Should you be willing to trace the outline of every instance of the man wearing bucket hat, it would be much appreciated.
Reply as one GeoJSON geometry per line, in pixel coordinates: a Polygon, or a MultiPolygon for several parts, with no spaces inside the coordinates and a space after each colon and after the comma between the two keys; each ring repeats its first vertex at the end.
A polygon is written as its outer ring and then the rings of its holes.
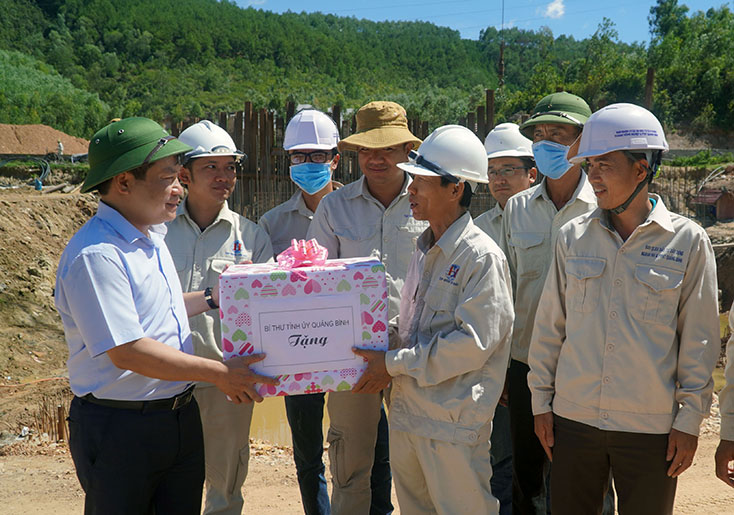
{"type": "Polygon", "coordinates": [[[89,153],[90,169],[81,191],[99,190],[101,198],[97,213],[71,239],[61,257],[57,273],[55,303],[62,320],[69,349],[69,383],[75,395],[69,411],[70,449],[85,496],[86,513],[200,513],[204,468],[204,455],[199,410],[192,394],[192,381],[212,382],[237,403],[260,399],[252,383],[276,381],[252,373],[247,365],[263,357],[239,358],[223,362],[194,356],[187,317],[209,309],[204,291],[183,294],[171,256],[164,242],[165,222],[174,219],[181,189],[178,179],[180,156],[191,149],[166,133],[160,125],[146,118],[128,118],[107,125],[91,138],[89,153]]]}
{"type": "MultiPolygon", "coordinates": [[[[179,205],[175,219],[169,223],[166,238],[183,290],[187,292],[205,289],[210,299],[218,284],[219,275],[229,265],[244,262],[262,263],[272,261],[272,249],[268,236],[260,227],[228,208],[227,201],[235,187],[239,160],[245,157],[225,130],[208,120],[203,120],[185,129],[178,140],[194,149],[184,154],[184,165],[179,175],[180,182],[186,186],[186,197],[179,205]]],[[[253,403],[234,404],[211,383],[199,382],[194,393],[200,410],[205,447],[206,483],[205,514],[241,514],[244,502],[241,489],[247,475],[249,456],[249,435],[253,403]]],[[[208,310],[189,319],[194,355],[222,361],[220,317],[217,302],[209,300],[208,310]]]]}
{"type": "Polygon", "coordinates": [[[597,209],[568,223],[560,230],[554,250],[554,259],[541,297],[529,355],[529,377],[536,431],[546,452],[553,460],[551,484],[553,514],[599,514],[611,470],[619,502],[619,513],[672,514],[677,477],[693,463],[700,423],[709,413],[713,388],[712,372],[720,352],[715,254],[705,230],[687,218],[669,212],[659,196],[648,193],[648,186],[658,170],[661,153],[669,148],[661,125],[651,112],[632,104],[612,104],[596,112],[587,120],[579,144],[568,153],[572,163],[587,162],[588,177],[598,201],[597,209]]]}
{"type": "MultiPolygon", "coordinates": [[[[412,179],[396,164],[407,161],[409,152],[421,142],[409,131],[405,110],[394,102],[376,101],[363,106],[357,113],[357,133],[339,141],[339,151],[356,151],[363,176],[358,180],[324,197],[317,208],[307,238],[314,238],[327,249],[331,258],[376,257],[385,264],[388,284],[389,316],[394,318],[398,314],[399,296],[417,237],[428,225],[411,217],[407,188],[412,179]]],[[[351,392],[330,393],[327,406],[331,422],[328,435],[330,463],[333,481],[332,510],[337,514],[389,513],[393,510],[390,498],[391,484],[387,443],[387,423],[380,393],[358,395],[351,392]]]]}
{"type": "Polygon", "coordinates": [[[478,183],[487,183],[487,158],[482,142],[468,129],[454,124],[437,128],[400,168],[415,176],[408,189],[413,217],[431,224],[419,238],[401,294],[399,325],[399,348],[387,352],[355,349],[356,353],[368,359],[368,368],[354,388],[355,392],[375,392],[392,380],[390,399],[390,454],[400,509],[405,513],[497,514],[500,506],[490,489],[491,468],[489,453],[489,439],[493,414],[503,388],[510,347],[513,313],[510,275],[505,257],[488,235],[475,226],[468,211],[472,194],[478,183]]]}
{"type": "MultiPolygon", "coordinates": [[[[499,244],[502,224],[502,214],[507,201],[511,196],[532,186],[536,179],[537,174],[532,149],[532,141],[521,134],[518,125],[511,123],[503,123],[496,126],[486,137],[484,144],[488,160],[488,185],[490,193],[497,202],[495,206],[475,219],[475,225],[485,231],[495,242],[499,244]]],[[[504,398],[496,408],[491,438],[491,457],[493,472],[491,485],[493,494],[500,500],[500,514],[504,515],[512,513],[512,444],[505,382],[504,398]]]]}
{"type": "MultiPolygon", "coordinates": [[[[323,197],[342,185],[331,178],[340,158],[337,149],[339,139],[338,128],[330,116],[315,109],[307,109],[296,113],[287,125],[284,138],[284,148],[288,153],[291,164],[290,169],[291,180],[299,187],[290,199],[265,213],[258,222],[270,236],[276,255],[289,247],[292,239],[305,239],[315,210],[323,197]]],[[[325,393],[284,396],[287,418],[291,429],[293,444],[293,450],[302,502],[306,515],[329,515],[330,508],[323,458],[323,410],[325,399],[325,393]]]]}
{"type": "Polygon", "coordinates": [[[503,213],[500,246],[507,256],[513,281],[515,296],[515,321],[508,379],[509,406],[513,449],[513,514],[545,514],[547,494],[546,483],[550,464],[534,432],[529,388],[527,384],[528,352],[537,306],[551,260],[553,246],[559,229],[566,222],[593,209],[596,205],[593,190],[580,166],[568,163],[564,154],[578,136],[591,111],[584,100],[567,92],[549,94],[538,102],[531,117],[520,126],[520,131],[533,141],[533,153],[539,171],[545,176],[541,183],[510,198],[507,202],[503,213]]]}

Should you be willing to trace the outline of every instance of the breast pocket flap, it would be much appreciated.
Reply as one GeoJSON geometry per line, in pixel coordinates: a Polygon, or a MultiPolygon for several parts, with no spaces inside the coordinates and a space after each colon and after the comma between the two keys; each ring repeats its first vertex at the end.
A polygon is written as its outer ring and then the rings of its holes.
{"type": "Polygon", "coordinates": [[[522,249],[527,249],[535,247],[542,244],[544,239],[544,235],[536,233],[525,233],[521,234],[515,234],[511,236],[510,243],[513,246],[522,249]]]}
{"type": "Polygon", "coordinates": [[[566,261],[565,269],[567,274],[575,277],[580,280],[592,278],[600,276],[603,272],[606,265],[606,260],[602,258],[580,257],[569,257],[566,261]]]}
{"type": "Polygon", "coordinates": [[[635,276],[637,280],[654,290],[660,292],[666,290],[674,289],[680,286],[684,276],[683,272],[665,268],[648,265],[636,265],[635,276]]]}

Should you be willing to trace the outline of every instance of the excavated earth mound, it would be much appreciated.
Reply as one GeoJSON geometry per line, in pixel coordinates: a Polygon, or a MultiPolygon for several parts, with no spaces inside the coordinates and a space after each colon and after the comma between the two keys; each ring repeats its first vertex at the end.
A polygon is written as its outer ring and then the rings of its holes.
{"type": "Polygon", "coordinates": [[[58,140],[62,142],[65,155],[87,153],[89,142],[85,139],[72,136],[48,126],[40,124],[26,125],[0,124],[0,154],[11,154],[44,155],[57,152],[58,140]]]}

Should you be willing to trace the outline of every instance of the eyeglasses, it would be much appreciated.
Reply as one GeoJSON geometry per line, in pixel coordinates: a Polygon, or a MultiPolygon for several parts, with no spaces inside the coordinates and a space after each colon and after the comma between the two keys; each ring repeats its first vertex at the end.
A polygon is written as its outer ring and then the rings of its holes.
{"type": "Polygon", "coordinates": [[[419,154],[415,151],[411,150],[408,155],[409,159],[413,160],[417,164],[424,167],[440,176],[445,178],[454,184],[458,184],[461,180],[449,172],[445,170],[438,165],[428,160],[419,154]]]}
{"type": "Polygon", "coordinates": [[[509,166],[498,169],[488,169],[488,177],[489,181],[495,180],[499,177],[508,178],[514,176],[518,170],[528,170],[528,167],[524,166],[509,166]]]}
{"type": "Polygon", "coordinates": [[[294,152],[289,155],[290,162],[293,164],[301,164],[308,161],[319,164],[325,163],[331,160],[332,151],[316,150],[311,152],[294,152]]]}
{"type": "Polygon", "coordinates": [[[159,139],[156,145],[144,159],[141,166],[147,165],[157,152],[170,141],[177,138],[171,135],[159,139]]]}

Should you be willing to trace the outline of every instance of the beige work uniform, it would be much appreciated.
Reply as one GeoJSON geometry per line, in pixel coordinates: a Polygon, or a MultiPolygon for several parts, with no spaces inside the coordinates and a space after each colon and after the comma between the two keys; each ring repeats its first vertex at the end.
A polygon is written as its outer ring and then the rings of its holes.
{"type": "MultiPolygon", "coordinates": [[[[719,404],[721,419],[720,438],[723,440],[734,441],[734,333],[727,342],[726,354],[727,360],[725,371],[725,376],[726,384],[720,394],[719,400],[719,404]]],[[[729,323],[730,329],[734,330],[734,309],[730,309],[729,314],[729,323]]]]}
{"type": "Polygon", "coordinates": [[[503,209],[497,203],[493,208],[483,213],[474,220],[474,224],[485,232],[495,242],[499,245],[502,228],[503,209]]]}
{"type": "Polygon", "coordinates": [[[700,423],[709,414],[713,385],[712,374],[720,349],[715,256],[708,237],[701,227],[684,217],[669,212],[659,196],[651,195],[655,205],[645,221],[624,242],[612,226],[607,213],[600,209],[570,222],[559,233],[553,262],[538,310],[530,351],[530,372],[528,379],[532,394],[533,411],[535,415],[550,411],[562,417],[603,430],[666,435],[673,428],[692,435],[698,435],[700,423]]]}
{"type": "Polygon", "coordinates": [[[387,352],[385,360],[388,372],[393,376],[389,416],[391,460],[399,503],[403,513],[433,513],[456,514],[498,513],[499,505],[490,490],[489,439],[493,414],[503,388],[510,347],[513,318],[511,282],[506,260],[499,248],[484,232],[475,226],[468,212],[453,223],[434,245],[430,228],[420,236],[402,292],[399,325],[401,348],[387,352]]]}
{"type": "MultiPolygon", "coordinates": [[[[270,240],[265,232],[255,224],[230,210],[225,204],[212,224],[202,231],[190,217],[184,200],[179,206],[176,218],[168,224],[166,239],[184,292],[201,290],[207,287],[218,288],[218,277],[227,265],[249,260],[256,263],[272,261],[273,254],[270,240]]],[[[199,383],[194,392],[200,410],[204,439],[206,467],[206,495],[204,513],[240,514],[243,506],[242,487],[247,475],[249,454],[249,433],[253,404],[233,404],[219,389],[208,383],[199,383]]],[[[220,318],[218,310],[210,310],[189,319],[195,355],[222,361],[220,318]]]]}
{"type": "Polygon", "coordinates": [[[287,201],[271,209],[261,216],[258,223],[270,237],[275,256],[290,246],[292,239],[305,239],[314,213],[306,205],[301,191],[299,188],[287,201]]]}
{"type": "Polygon", "coordinates": [[[511,353],[511,358],[527,364],[529,346],[534,324],[535,315],[551,261],[553,250],[559,229],[568,221],[593,210],[596,206],[596,198],[584,172],[581,172],[580,180],[570,200],[558,211],[547,193],[545,179],[538,185],[516,194],[507,201],[502,218],[502,232],[500,238],[500,246],[507,258],[513,282],[515,298],[515,320],[511,353]]]}
{"type": "MultiPolygon", "coordinates": [[[[329,251],[329,258],[376,257],[386,265],[389,301],[389,319],[398,314],[399,296],[417,238],[427,227],[427,223],[415,220],[411,214],[407,189],[411,178],[406,174],[402,190],[387,208],[371,195],[364,177],[324,197],[317,208],[308,233],[308,238],[314,238],[329,251]]],[[[328,434],[330,465],[333,487],[331,508],[334,514],[356,515],[369,513],[371,501],[370,480],[382,400],[380,394],[354,394],[350,392],[331,392],[328,397],[327,406],[331,422],[328,434]]]]}

